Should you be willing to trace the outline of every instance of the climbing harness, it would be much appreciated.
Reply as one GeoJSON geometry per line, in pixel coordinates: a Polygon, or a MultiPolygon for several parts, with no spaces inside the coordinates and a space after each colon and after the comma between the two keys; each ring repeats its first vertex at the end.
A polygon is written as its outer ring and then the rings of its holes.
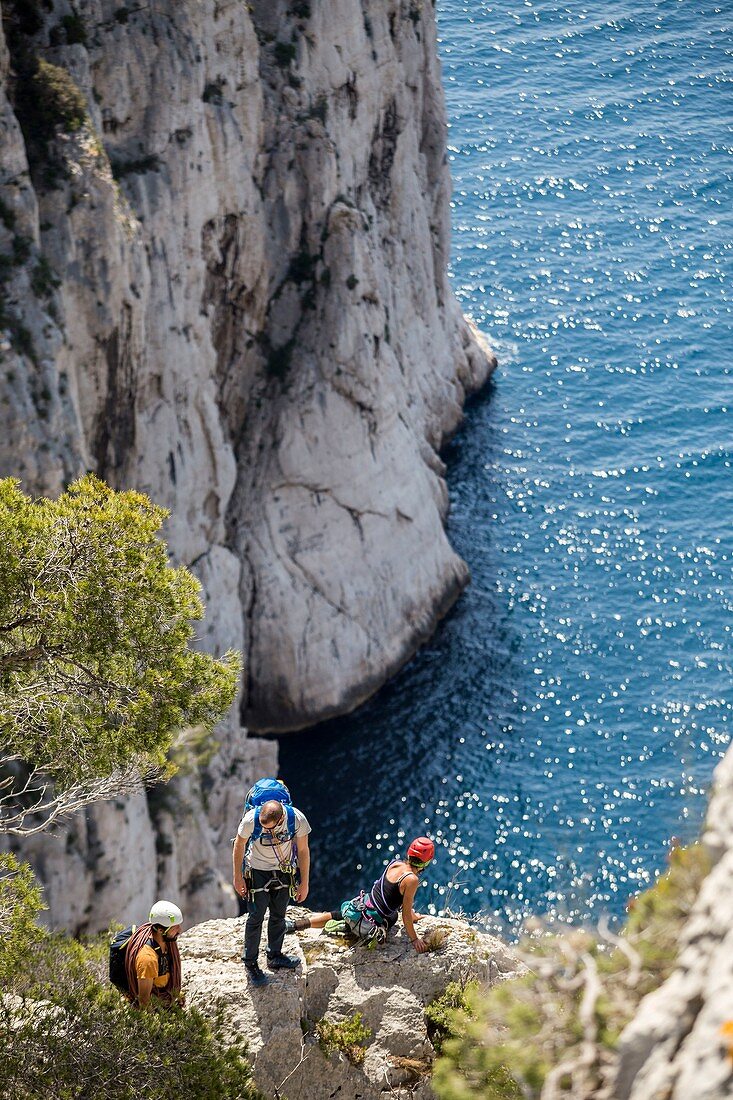
{"type": "Polygon", "coordinates": [[[247,889],[247,895],[252,896],[259,892],[268,892],[272,889],[273,892],[281,889],[288,889],[290,897],[294,900],[297,890],[297,867],[292,867],[291,870],[280,868],[281,873],[287,875],[289,880],[288,882],[284,882],[278,877],[276,871],[272,871],[270,879],[261,886],[255,888],[252,884],[252,880],[251,868],[244,869],[243,873],[247,889]]]}

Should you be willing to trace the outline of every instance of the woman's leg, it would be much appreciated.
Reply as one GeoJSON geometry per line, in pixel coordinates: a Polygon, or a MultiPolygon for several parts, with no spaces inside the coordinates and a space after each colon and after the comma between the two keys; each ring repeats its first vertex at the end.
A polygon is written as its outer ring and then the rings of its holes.
{"type": "Polygon", "coordinates": [[[324,927],[331,919],[341,919],[341,914],[340,910],[310,914],[312,916],[305,918],[291,919],[286,922],[288,932],[299,931],[311,928],[319,929],[324,927]]]}

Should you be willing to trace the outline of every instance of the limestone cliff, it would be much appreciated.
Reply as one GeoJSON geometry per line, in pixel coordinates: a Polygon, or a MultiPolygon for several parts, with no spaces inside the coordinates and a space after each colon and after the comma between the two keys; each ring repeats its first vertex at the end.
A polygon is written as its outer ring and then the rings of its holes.
{"type": "MultiPolygon", "coordinates": [[[[211,651],[242,647],[248,669],[239,712],[205,778],[207,825],[197,777],[187,778],[173,804],[93,811],[78,827],[67,859],[46,856],[47,876],[77,875],[114,835],[124,889],[131,893],[157,869],[158,884],[178,885],[198,916],[234,905],[208,886],[226,867],[226,833],[252,770],[272,770],[273,749],[246,741],[239,722],[259,731],[294,729],[356,705],[378,687],[424,640],[467,581],[466,567],[450,548],[442,526],[448,499],[437,447],[459,421],[465,392],[482,384],[494,362],[463,319],[448,285],[449,185],[434,13],[427,0],[181,0],[3,0],[0,48],[0,352],[0,473],[20,476],[28,490],[54,493],[72,476],[91,468],[116,486],[141,488],[172,511],[167,533],[175,559],[192,566],[203,582],[209,612],[202,641],[211,651]],[[139,858],[135,886],[126,867],[139,858]]],[[[55,917],[82,927],[92,895],[58,883],[50,894],[55,917]]],[[[101,923],[119,904],[105,893],[106,871],[93,894],[101,923]]]]}

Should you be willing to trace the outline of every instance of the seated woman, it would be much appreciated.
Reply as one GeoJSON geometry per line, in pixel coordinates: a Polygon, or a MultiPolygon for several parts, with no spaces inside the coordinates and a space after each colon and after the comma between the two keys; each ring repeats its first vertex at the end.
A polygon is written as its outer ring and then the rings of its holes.
{"type": "Polygon", "coordinates": [[[415,933],[414,922],[421,918],[413,909],[413,903],[419,883],[419,877],[434,857],[434,843],[426,837],[417,837],[408,847],[405,859],[394,859],[375,882],[368,894],[363,890],[357,898],[343,902],[338,910],[314,914],[307,918],[286,921],[286,931],[290,933],[309,928],[323,928],[331,921],[344,921],[351,932],[360,938],[369,941],[384,942],[387,932],[396,922],[401,911],[405,930],[416,951],[422,953],[427,950],[427,944],[415,933]]]}

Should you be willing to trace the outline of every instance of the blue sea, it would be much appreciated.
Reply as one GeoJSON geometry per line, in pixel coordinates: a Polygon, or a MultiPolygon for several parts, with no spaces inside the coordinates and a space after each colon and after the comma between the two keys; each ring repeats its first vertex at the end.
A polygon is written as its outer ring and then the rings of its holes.
{"type": "Polygon", "coordinates": [[[473,582],[431,642],[377,698],[350,717],[281,741],[282,772],[312,820],[314,865],[310,903],[316,908],[334,903],[368,882],[413,833],[429,833],[439,849],[419,906],[480,914],[489,925],[516,932],[529,912],[583,921],[623,914],[627,900],[664,868],[672,835],[690,841],[700,832],[713,770],[728,745],[733,657],[732,313],[733,281],[733,2],[614,0],[592,3],[438,0],[440,43],[449,118],[449,156],[454,184],[452,279],[459,301],[493,344],[501,362],[492,385],[469,405],[464,428],[447,449],[451,542],[470,565],[473,582]]]}

